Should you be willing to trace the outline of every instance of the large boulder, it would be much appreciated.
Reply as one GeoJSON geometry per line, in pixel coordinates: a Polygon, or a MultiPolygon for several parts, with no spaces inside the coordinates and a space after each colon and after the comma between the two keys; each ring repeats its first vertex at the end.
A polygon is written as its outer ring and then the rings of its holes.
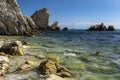
{"type": "Polygon", "coordinates": [[[48,26],[49,22],[49,14],[47,8],[43,8],[41,9],[36,11],[31,17],[39,29],[39,30],[43,30],[44,31],[48,29],[49,25],[48,26]]]}
{"type": "Polygon", "coordinates": [[[3,52],[7,54],[14,55],[24,55],[24,52],[23,47],[21,41],[15,41],[7,44],[5,44],[0,48],[0,52],[3,52]]]}
{"type": "Polygon", "coordinates": [[[60,62],[59,59],[54,59],[50,58],[46,60],[42,62],[41,62],[38,68],[39,68],[41,74],[46,75],[54,74],[62,77],[71,77],[71,72],[66,68],[62,66],[61,66],[59,62],[60,62]]]}
{"type": "Polygon", "coordinates": [[[86,30],[89,31],[114,31],[115,30],[113,26],[111,25],[107,28],[102,22],[100,25],[96,25],[90,26],[90,28],[86,30]]]}
{"type": "Polygon", "coordinates": [[[40,72],[45,75],[53,74],[57,73],[57,68],[55,63],[48,59],[49,60],[46,60],[42,62],[41,63],[39,67],[40,72]]]}
{"type": "Polygon", "coordinates": [[[58,21],[56,21],[50,26],[50,30],[55,31],[59,31],[60,29],[60,27],[58,25],[58,21]]]}
{"type": "Polygon", "coordinates": [[[23,16],[18,5],[16,0],[0,0],[0,34],[3,35],[26,35],[26,31],[28,33],[32,31],[33,32],[34,32],[33,28],[37,28],[34,26],[36,26],[30,17],[28,18],[27,16],[27,18],[23,16]]]}

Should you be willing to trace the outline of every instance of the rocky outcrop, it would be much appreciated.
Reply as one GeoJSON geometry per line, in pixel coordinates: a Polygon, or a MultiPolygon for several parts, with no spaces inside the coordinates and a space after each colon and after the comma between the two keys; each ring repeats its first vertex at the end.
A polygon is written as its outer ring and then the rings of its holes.
{"type": "Polygon", "coordinates": [[[21,41],[16,41],[11,43],[5,44],[0,48],[0,52],[3,52],[7,54],[14,55],[24,55],[24,52],[23,47],[21,41]]]}
{"type": "Polygon", "coordinates": [[[60,27],[58,25],[58,21],[56,21],[50,26],[50,30],[55,31],[59,31],[60,29],[60,27]]]}
{"type": "Polygon", "coordinates": [[[114,31],[115,29],[111,24],[108,28],[102,23],[99,25],[95,25],[91,26],[88,30],[87,28],[87,31],[114,31]]]}
{"type": "Polygon", "coordinates": [[[39,69],[41,73],[41,74],[46,75],[55,74],[62,77],[71,77],[71,72],[66,68],[60,65],[59,61],[60,63],[60,61],[56,59],[52,59],[50,58],[46,60],[40,63],[42,64],[39,65],[39,69]]]}
{"type": "Polygon", "coordinates": [[[47,8],[43,8],[41,9],[36,11],[31,17],[39,29],[39,30],[43,30],[44,31],[48,30],[49,26],[48,24],[49,22],[49,14],[47,8]]]}
{"type": "Polygon", "coordinates": [[[3,35],[24,35],[29,34],[30,36],[31,32],[35,33],[33,32],[37,32],[33,30],[36,29],[36,25],[35,24],[30,17],[27,17],[23,16],[17,3],[16,0],[0,0],[0,34],[3,35]]]}
{"type": "Polygon", "coordinates": [[[109,25],[107,30],[110,31],[114,31],[115,29],[113,25],[109,25]]]}
{"type": "Polygon", "coordinates": [[[65,27],[64,26],[63,31],[68,31],[68,29],[69,28],[65,27]]]}

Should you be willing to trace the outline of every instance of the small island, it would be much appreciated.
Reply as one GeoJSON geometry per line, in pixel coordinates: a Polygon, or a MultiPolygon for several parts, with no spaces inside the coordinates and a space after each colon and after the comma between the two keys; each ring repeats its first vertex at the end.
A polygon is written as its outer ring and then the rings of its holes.
{"type": "Polygon", "coordinates": [[[100,23],[102,24],[90,26],[86,31],[115,31],[115,29],[113,25],[109,25],[108,28],[103,24],[105,23],[100,23]]]}

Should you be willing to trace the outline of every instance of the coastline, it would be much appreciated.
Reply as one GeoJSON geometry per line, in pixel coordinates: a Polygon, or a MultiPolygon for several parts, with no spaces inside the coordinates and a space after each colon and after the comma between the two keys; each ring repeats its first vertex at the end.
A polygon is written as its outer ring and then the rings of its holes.
{"type": "MultiPolygon", "coordinates": [[[[73,80],[85,79],[96,80],[106,80],[106,77],[108,80],[112,78],[113,80],[116,79],[116,80],[119,79],[119,49],[118,49],[120,45],[118,44],[120,43],[109,42],[109,40],[108,38],[108,42],[104,42],[104,40],[100,42],[99,41],[97,42],[93,41],[89,39],[89,41],[83,39],[83,40],[78,41],[78,39],[76,39],[80,37],[75,37],[77,33],[79,36],[78,32],[76,33],[75,34],[74,30],[72,34],[68,34],[70,33],[65,31],[66,35],[62,35],[61,32],[56,32],[56,35],[55,32],[46,33],[39,36],[33,37],[15,36],[9,36],[4,37],[6,42],[9,41],[14,40],[18,40],[23,41],[21,42],[27,41],[31,44],[25,48],[25,55],[23,56],[15,56],[13,60],[12,61],[13,64],[17,63],[13,61],[16,61],[20,63],[19,65],[23,63],[27,60],[31,60],[36,63],[36,66],[34,68],[39,66],[40,62],[44,60],[47,57],[60,57],[62,61],[61,61],[62,63],[61,64],[66,67],[73,73],[72,77],[73,80]],[[72,35],[72,37],[74,37],[72,40],[72,42],[70,38],[68,38],[72,35]],[[97,50],[100,54],[100,55],[95,53],[98,53],[96,52],[97,50]],[[115,65],[117,66],[113,66],[113,64],[115,65]],[[97,44],[99,42],[100,44],[97,44]],[[63,36],[65,37],[62,37],[63,36]],[[63,43],[65,44],[62,44],[63,43]]],[[[15,79],[15,75],[23,78],[23,76],[26,72],[24,73],[17,73],[17,75],[13,73],[14,74],[7,74],[6,77],[10,79],[14,77],[15,79]]],[[[33,77],[34,78],[38,78],[38,76],[36,72],[36,69],[31,70],[27,72],[28,74],[28,75],[33,77]]],[[[93,38],[95,36],[94,32],[87,33],[80,32],[82,33],[81,37],[86,35],[88,34],[92,36],[91,38],[93,38]]],[[[104,33],[108,35],[110,33],[106,32],[97,32],[100,33],[96,35],[102,34],[104,33]]],[[[111,37],[110,39],[115,39],[111,37]]],[[[67,79],[67,80],[71,79],[71,78],[67,79]]],[[[115,35],[117,33],[116,31],[115,35]]],[[[105,37],[101,35],[103,37],[103,38],[105,37]]],[[[111,33],[110,34],[111,36],[111,33]]]]}

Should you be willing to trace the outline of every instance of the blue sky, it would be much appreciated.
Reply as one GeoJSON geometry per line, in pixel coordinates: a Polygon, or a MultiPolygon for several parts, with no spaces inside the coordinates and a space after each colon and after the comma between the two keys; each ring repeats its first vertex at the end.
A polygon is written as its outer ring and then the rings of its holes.
{"type": "Polygon", "coordinates": [[[120,28],[120,0],[18,0],[18,3],[21,8],[23,14],[28,16],[32,15],[35,11],[45,7],[48,8],[50,15],[50,24],[54,22],[55,21],[59,21],[59,25],[64,26],[72,26],[70,25],[74,24],[74,26],[70,28],[86,28],[91,25],[103,22],[107,25],[111,24],[115,26],[116,28],[120,28]]]}

